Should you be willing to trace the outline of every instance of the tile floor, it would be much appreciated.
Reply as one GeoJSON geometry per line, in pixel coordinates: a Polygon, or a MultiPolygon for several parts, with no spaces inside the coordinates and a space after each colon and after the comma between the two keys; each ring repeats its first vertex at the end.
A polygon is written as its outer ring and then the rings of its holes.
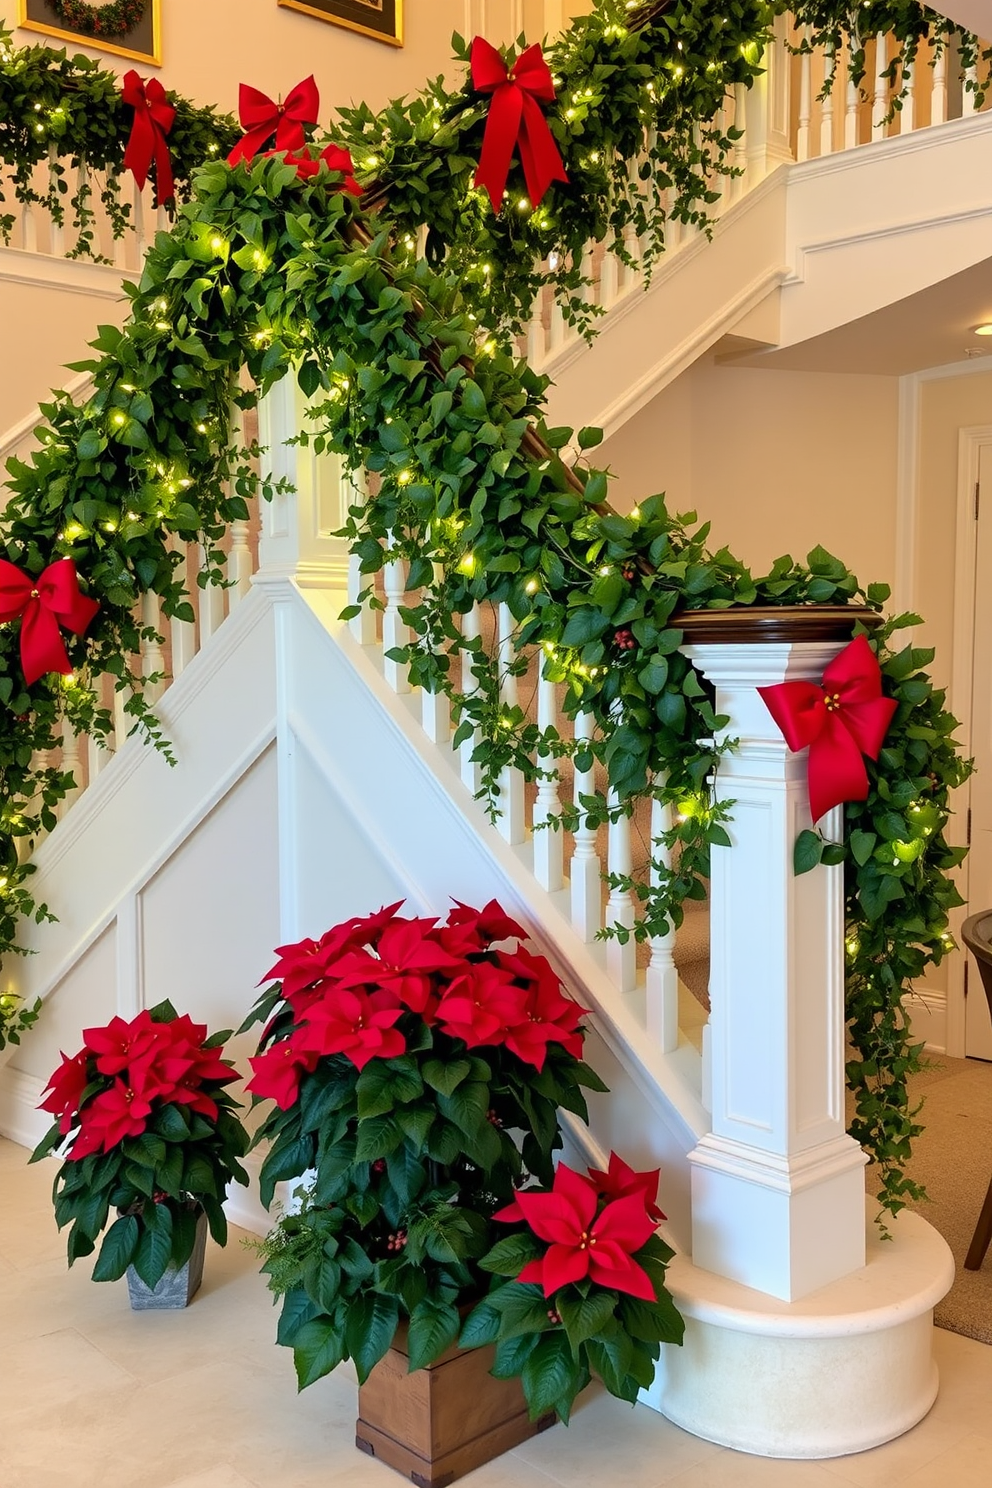
{"type": "MultiPolygon", "coordinates": [[[[209,1247],[203,1287],[194,1304],[183,1313],[130,1313],[124,1284],[93,1285],[86,1260],[69,1273],[48,1200],[53,1165],[26,1166],[24,1149],[0,1140],[0,1488],[399,1488],[402,1478],[354,1450],[356,1386],[348,1365],[297,1397],[290,1353],[273,1345],[276,1318],[253,1256],[234,1240],[225,1251],[209,1247]]],[[[629,1408],[601,1394],[587,1399],[568,1430],[558,1427],[462,1480],[468,1488],[771,1488],[890,1488],[987,1488],[992,1460],[992,1348],[951,1333],[937,1332],[941,1395],[927,1419],[898,1441],[856,1456],[815,1463],[770,1461],[728,1451],[687,1435],[645,1407],[629,1408]]]]}

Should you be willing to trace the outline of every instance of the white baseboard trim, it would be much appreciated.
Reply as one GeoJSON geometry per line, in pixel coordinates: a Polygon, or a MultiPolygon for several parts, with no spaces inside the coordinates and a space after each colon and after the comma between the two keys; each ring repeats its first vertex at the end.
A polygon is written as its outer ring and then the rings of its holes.
{"type": "Polygon", "coordinates": [[[947,1033],[948,1011],[946,994],[937,991],[929,992],[915,991],[905,1000],[904,1007],[909,1016],[914,1042],[923,1041],[928,1052],[944,1055],[947,1051],[947,1033]]]}

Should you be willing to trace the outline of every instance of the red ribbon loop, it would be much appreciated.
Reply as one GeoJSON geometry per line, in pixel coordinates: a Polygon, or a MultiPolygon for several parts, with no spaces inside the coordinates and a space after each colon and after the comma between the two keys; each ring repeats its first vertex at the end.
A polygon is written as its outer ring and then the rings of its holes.
{"type": "MultiPolygon", "coordinates": [[[[340,188],[357,197],[362,194],[363,189],[354,177],[352,156],[348,150],[332,143],[326,146],[317,157],[307,154],[285,153],[285,164],[296,166],[298,176],[303,179],[312,178],[319,173],[321,163],[325,163],[330,170],[343,173],[345,178],[340,188]]],[[[265,153],[278,153],[274,151],[265,153]]]]}
{"type": "Polygon", "coordinates": [[[866,800],[869,782],[862,755],[876,760],[898,702],[883,696],[881,673],[876,656],[862,634],[841,651],[825,669],[821,686],[806,681],[793,681],[757,689],[792,751],[808,747],[808,784],[812,818],[815,823],[834,806],[850,800],[866,800]]]}
{"type": "Polygon", "coordinates": [[[514,148],[518,150],[531,205],[537,207],[553,180],[568,182],[564,164],[540,104],[553,102],[556,96],[551,74],[538,43],[526,49],[508,69],[500,53],[487,41],[477,35],[472,42],[471,69],[473,86],[480,92],[493,94],[474,186],[487,189],[494,211],[500,210],[514,148]]]}
{"type": "Polygon", "coordinates": [[[72,668],[59,630],[60,625],[74,634],[82,635],[99,608],[98,602],[80,593],[75,565],[71,559],[63,558],[52,563],[35,579],[4,559],[0,559],[0,623],[21,618],[20,653],[26,683],[30,685],[47,672],[71,673],[72,668]]]}
{"type": "Polygon", "coordinates": [[[239,92],[239,114],[241,126],[247,132],[228,155],[228,163],[233,166],[252,159],[271,135],[275,134],[275,152],[301,151],[305,143],[304,124],[317,124],[319,109],[319,94],[313,74],[293,88],[284,103],[279,104],[260,91],[242,83],[239,92]]]}
{"type": "Polygon", "coordinates": [[[135,110],[134,118],[123,160],[124,167],[132,172],[139,187],[143,189],[153,160],[156,168],[156,204],[171,200],[175,194],[171,160],[166,139],[175,118],[175,108],[168,103],[165,90],[155,77],[145,83],[133,68],[124,75],[122,91],[123,101],[135,110]]]}

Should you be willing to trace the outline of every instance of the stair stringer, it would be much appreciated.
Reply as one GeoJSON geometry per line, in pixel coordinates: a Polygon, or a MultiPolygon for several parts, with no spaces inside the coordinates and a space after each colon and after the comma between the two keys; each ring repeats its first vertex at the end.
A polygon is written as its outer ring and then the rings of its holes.
{"type": "MultiPolygon", "coordinates": [[[[512,848],[501,837],[459,778],[453,753],[430,742],[416,713],[420,697],[395,695],[376,664],[376,654],[360,646],[337,618],[346,599],[342,593],[308,588],[298,592],[301,602],[287,607],[282,644],[286,683],[280,738],[293,761],[280,774],[286,789],[302,755],[312,761],[348,807],[369,842],[392,863],[397,879],[409,885],[408,905],[421,912],[444,914],[453,896],[474,904],[496,897],[529,928],[534,943],[552,960],[570,991],[590,1012],[586,1057],[610,1087],[610,1096],[590,1099],[592,1151],[615,1149],[636,1166],[662,1167],[662,1198],[674,1242],[687,1251],[690,1243],[688,1155],[710,1124],[699,1097],[699,1055],[687,1045],[666,1056],[646,1034],[641,993],[619,995],[606,976],[601,946],[583,944],[567,919],[565,894],[548,894],[538,886],[529,866],[530,847],[512,848]]],[[[283,929],[289,936],[325,929],[335,916],[308,923],[304,895],[284,893],[283,901],[305,911],[300,921],[283,929]]],[[[298,882],[310,872],[302,855],[284,842],[284,871],[298,882]]]]}

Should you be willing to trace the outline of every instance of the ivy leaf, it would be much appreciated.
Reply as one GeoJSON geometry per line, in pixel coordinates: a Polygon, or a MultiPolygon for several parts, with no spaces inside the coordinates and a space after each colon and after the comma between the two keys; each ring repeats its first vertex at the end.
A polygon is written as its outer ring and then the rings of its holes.
{"type": "Polygon", "coordinates": [[[807,829],[798,834],[794,847],[794,871],[797,876],[807,872],[816,867],[821,861],[824,844],[822,839],[817,832],[807,829]]]}

